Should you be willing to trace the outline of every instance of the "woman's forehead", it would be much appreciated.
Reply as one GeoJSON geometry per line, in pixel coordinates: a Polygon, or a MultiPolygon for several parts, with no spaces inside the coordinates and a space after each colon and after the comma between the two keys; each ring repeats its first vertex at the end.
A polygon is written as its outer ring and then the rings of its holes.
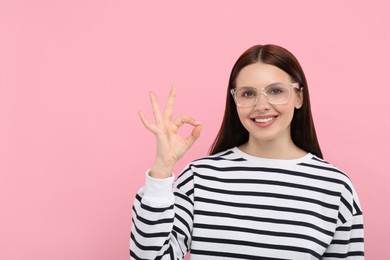
{"type": "Polygon", "coordinates": [[[240,85],[255,86],[259,85],[264,86],[279,82],[286,82],[290,81],[290,76],[284,71],[277,67],[273,65],[261,63],[255,63],[246,66],[240,71],[236,79],[236,84],[240,85]]]}

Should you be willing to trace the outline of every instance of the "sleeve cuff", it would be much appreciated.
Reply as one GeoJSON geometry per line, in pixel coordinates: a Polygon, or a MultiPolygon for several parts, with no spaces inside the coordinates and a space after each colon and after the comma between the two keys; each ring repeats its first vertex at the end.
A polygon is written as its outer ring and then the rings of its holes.
{"type": "Polygon", "coordinates": [[[151,177],[149,173],[150,173],[150,169],[148,169],[146,173],[146,180],[143,199],[144,199],[153,203],[154,204],[158,203],[162,206],[173,203],[174,199],[172,188],[174,181],[174,174],[172,174],[172,176],[165,179],[159,179],[151,177]]]}

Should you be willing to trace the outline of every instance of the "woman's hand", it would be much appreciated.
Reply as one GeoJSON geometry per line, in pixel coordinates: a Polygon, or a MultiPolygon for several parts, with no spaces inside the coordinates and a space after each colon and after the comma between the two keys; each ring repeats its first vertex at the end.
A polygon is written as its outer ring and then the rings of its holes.
{"type": "Polygon", "coordinates": [[[154,92],[150,92],[150,98],[155,120],[155,124],[149,122],[141,111],[139,114],[140,118],[145,127],[156,136],[157,148],[157,152],[155,161],[150,173],[151,177],[158,178],[165,178],[170,177],[175,164],[185,153],[199,137],[202,127],[198,122],[191,118],[183,115],[178,117],[172,121],[174,102],[175,104],[176,88],[172,87],[165,107],[163,112],[161,112],[154,92]],[[179,128],[186,124],[193,125],[192,133],[185,137],[180,136],[178,133],[179,128]]]}

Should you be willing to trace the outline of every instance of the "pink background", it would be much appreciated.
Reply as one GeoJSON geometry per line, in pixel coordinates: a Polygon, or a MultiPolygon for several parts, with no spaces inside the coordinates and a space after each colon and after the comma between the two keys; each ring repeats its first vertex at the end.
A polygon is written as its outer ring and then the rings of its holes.
{"type": "Polygon", "coordinates": [[[0,5],[0,260],[129,259],[129,238],[132,200],[137,190],[144,182],[144,173],[154,159],[154,137],[144,129],[136,113],[141,109],[152,119],[147,92],[154,89],[163,103],[171,85],[178,87],[176,114],[190,114],[205,125],[201,138],[177,166],[177,172],[192,159],[205,155],[221,123],[228,77],[233,63],[246,48],[259,43],[275,43],[286,47],[298,57],[308,78],[317,130],[325,158],[348,173],[357,188],[365,214],[366,251],[367,259],[390,259],[389,197],[389,104],[390,18],[388,1],[247,1],[158,1],[100,0],[27,1],[1,0],[0,5]]]}

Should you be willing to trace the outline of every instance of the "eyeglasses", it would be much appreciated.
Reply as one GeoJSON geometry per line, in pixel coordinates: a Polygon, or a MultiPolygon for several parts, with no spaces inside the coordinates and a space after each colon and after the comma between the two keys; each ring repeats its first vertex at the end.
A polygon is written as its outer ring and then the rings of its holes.
{"type": "Polygon", "coordinates": [[[291,88],[298,89],[300,90],[301,88],[298,83],[276,83],[272,84],[261,90],[251,87],[242,87],[235,89],[231,89],[230,92],[234,99],[237,106],[242,107],[252,107],[256,105],[261,94],[264,94],[267,100],[271,104],[284,104],[288,102],[290,98],[291,94],[291,88]]]}

